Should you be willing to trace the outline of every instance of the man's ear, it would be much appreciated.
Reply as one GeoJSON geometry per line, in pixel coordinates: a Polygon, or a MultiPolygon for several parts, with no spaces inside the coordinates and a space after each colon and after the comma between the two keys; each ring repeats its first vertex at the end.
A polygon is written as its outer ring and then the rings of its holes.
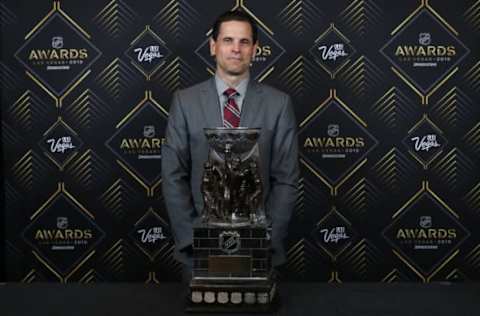
{"type": "Polygon", "coordinates": [[[210,47],[210,54],[211,56],[215,56],[215,47],[216,43],[214,39],[212,38],[214,37],[210,37],[209,41],[210,47]]]}

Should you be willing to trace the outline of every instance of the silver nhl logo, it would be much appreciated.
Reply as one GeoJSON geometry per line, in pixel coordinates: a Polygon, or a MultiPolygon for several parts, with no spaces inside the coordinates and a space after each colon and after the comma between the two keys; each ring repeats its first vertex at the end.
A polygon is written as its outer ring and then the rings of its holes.
{"type": "Polygon", "coordinates": [[[223,231],[219,236],[219,241],[220,249],[225,252],[225,253],[230,254],[237,252],[240,248],[240,235],[238,232],[234,231],[223,231]]]}
{"type": "Polygon", "coordinates": [[[52,37],[52,48],[59,49],[63,48],[64,45],[63,38],[62,36],[56,36],[52,37]]]}
{"type": "Polygon", "coordinates": [[[421,216],[420,218],[419,225],[423,228],[427,229],[432,227],[432,217],[430,216],[421,216]]]}

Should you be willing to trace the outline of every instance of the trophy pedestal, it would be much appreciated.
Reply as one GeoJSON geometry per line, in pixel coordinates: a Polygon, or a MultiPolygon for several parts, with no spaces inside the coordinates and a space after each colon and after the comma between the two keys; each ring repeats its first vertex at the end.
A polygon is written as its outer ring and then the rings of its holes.
{"type": "Polygon", "coordinates": [[[193,264],[192,278],[186,310],[188,312],[244,312],[248,313],[263,312],[271,312],[275,309],[278,300],[275,281],[272,276],[271,263],[269,229],[263,225],[238,227],[226,225],[221,227],[200,223],[194,227],[193,264]]]}

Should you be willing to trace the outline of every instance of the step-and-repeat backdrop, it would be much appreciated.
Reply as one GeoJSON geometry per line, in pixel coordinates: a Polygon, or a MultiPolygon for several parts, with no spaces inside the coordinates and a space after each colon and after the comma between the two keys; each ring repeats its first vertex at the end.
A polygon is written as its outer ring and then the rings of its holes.
{"type": "Polygon", "coordinates": [[[480,279],[480,62],[480,1],[374,0],[333,1],[299,0],[256,1],[252,0],[165,0],[29,1],[7,0],[0,2],[1,42],[1,81],[3,172],[6,280],[30,282],[41,281],[78,282],[122,281],[159,282],[179,279],[180,266],[172,257],[174,245],[161,191],[161,151],[172,92],[210,78],[215,68],[207,47],[211,24],[218,14],[240,6],[258,22],[260,42],[251,72],[252,78],[290,93],[294,101],[301,151],[300,164],[302,171],[300,190],[287,242],[288,260],[283,273],[286,279],[331,282],[360,281],[393,282],[463,281],[480,279]]]}

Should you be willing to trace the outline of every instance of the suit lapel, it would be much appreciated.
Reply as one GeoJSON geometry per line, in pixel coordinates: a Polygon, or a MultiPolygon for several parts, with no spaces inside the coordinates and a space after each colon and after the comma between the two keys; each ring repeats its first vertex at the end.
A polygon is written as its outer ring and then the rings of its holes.
{"type": "Polygon", "coordinates": [[[250,79],[244,100],[243,101],[241,113],[240,126],[245,127],[259,127],[257,126],[251,126],[255,120],[255,118],[259,112],[259,108],[263,102],[263,98],[261,86],[252,79],[250,79]]]}
{"type": "Polygon", "coordinates": [[[203,109],[206,122],[205,126],[210,127],[219,127],[223,126],[221,119],[220,107],[218,95],[216,89],[215,80],[213,76],[211,79],[207,81],[205,85],[204,84],[202,88],[201,99],[201,108],[203,109]]]}

